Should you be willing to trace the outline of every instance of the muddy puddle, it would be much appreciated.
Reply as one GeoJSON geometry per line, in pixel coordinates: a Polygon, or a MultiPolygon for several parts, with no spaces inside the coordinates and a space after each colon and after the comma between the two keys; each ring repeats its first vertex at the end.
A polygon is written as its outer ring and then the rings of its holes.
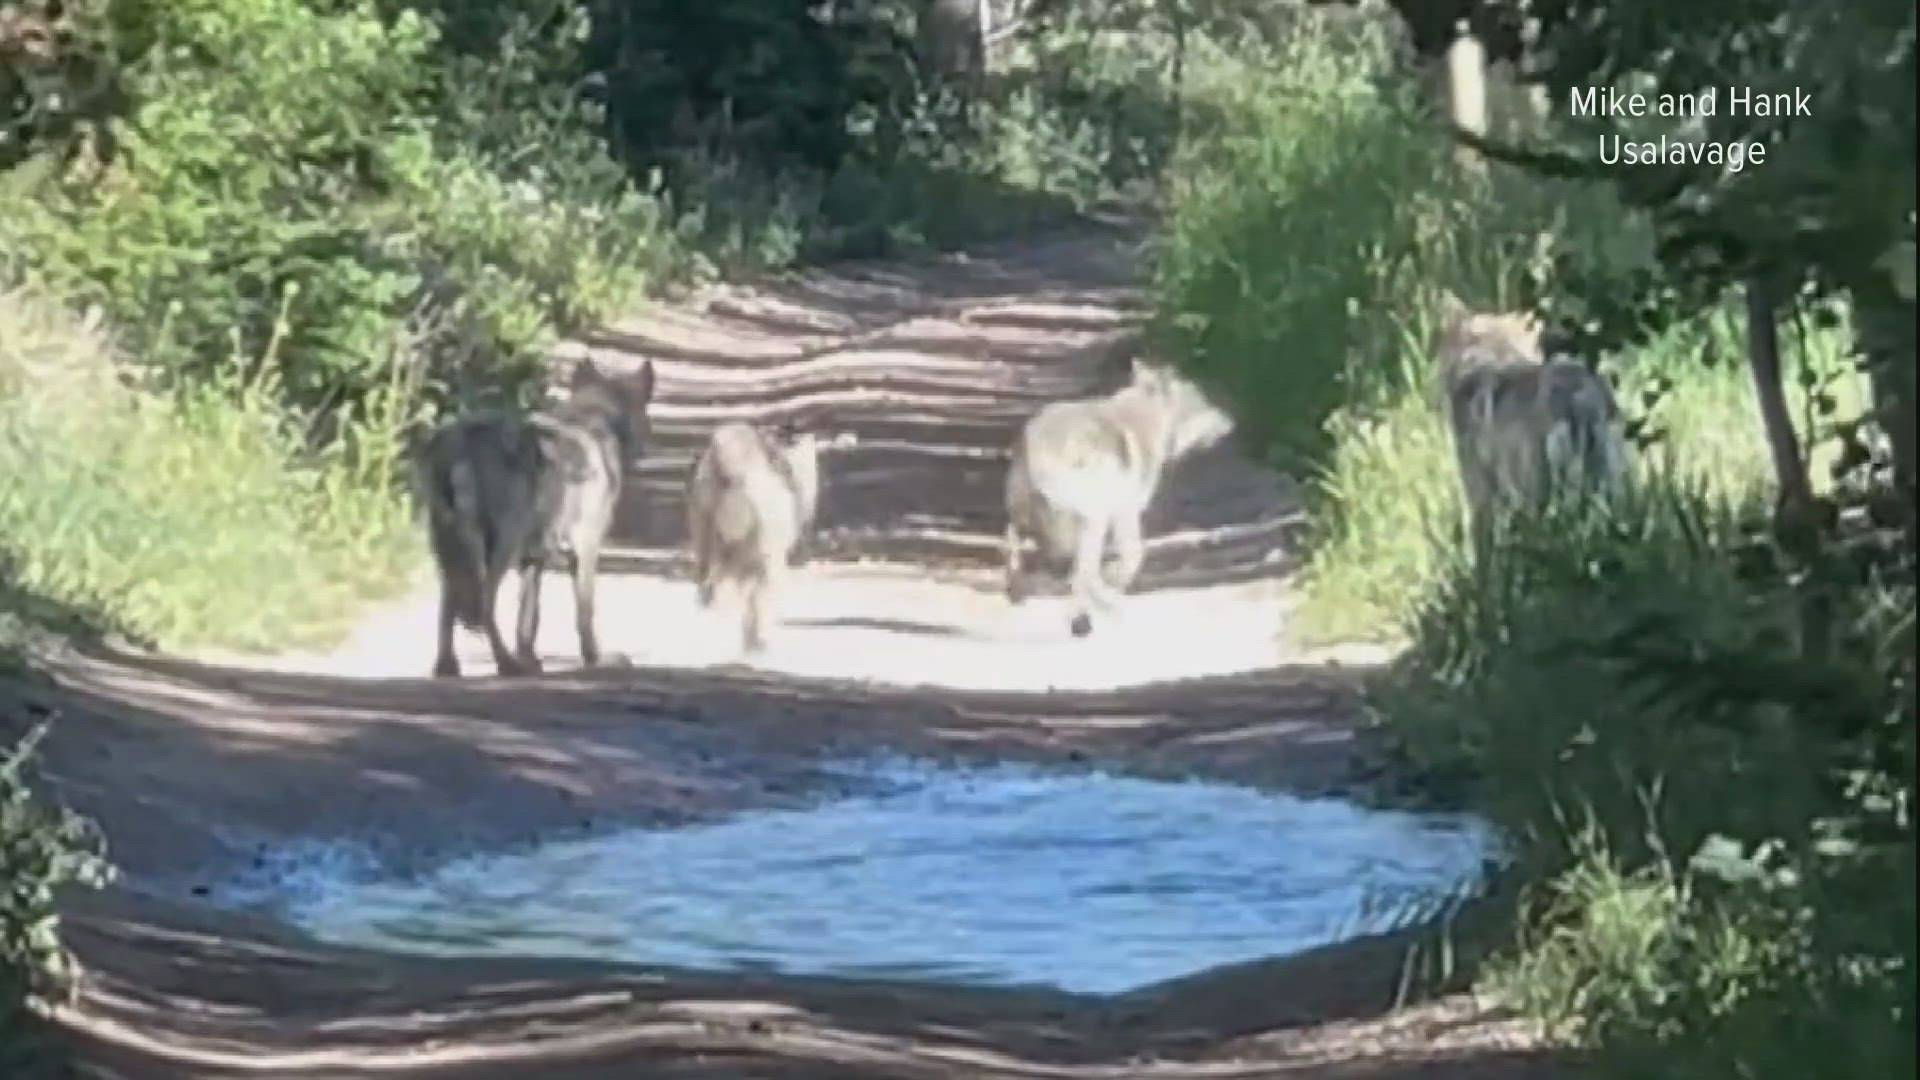
{"type": "Polygon", "coordinates": [[[1014,765],[963,767],[892,757],[845,765],[849,785],[805,808],[751,811],[695,826],[625,830],[546,843],[511,852],[460,857],[409,879],[383,878],[349,845],[292,846],[211,892],[213,901],[266,908],[323,940],[410,953],[573,956],[709,970],[910,979],[982,986],[1044,985],[1074,992],[1114,994],[1228,963],[1284,955],[1399,925],[1477,887],[1496,844],[1485,824],[1469,816],[1372,810],[1344,800],[1297,798],[1212,782],[1172,782],[1014,765]]]}

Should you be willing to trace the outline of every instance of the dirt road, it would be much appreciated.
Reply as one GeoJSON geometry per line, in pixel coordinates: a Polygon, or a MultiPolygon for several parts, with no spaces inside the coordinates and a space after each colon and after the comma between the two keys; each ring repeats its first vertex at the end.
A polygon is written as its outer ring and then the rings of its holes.
{"type": "MultiPolygon", "coordinates": [[[[1116,998],[846,980],[714,975],[571,960],[434,960],[325,946],[272,924],[196,906],[194,893],[279,840],[344,837],[368,842],[396,870],[454,852],[642,822],[673,822],[800,799],[820,785],[822,763],[854,749],[1091,764],[1139,774],[1199,774],[1295,792],[1335,792],[1355,783],[1354,669],[1287,654],[1280,641],[1300,523],[1295,492],[1226,445],[1181,465],[1150,516],[1147,570],[1124,618],[1083,641],[1070,638],[1059,597],[1011,608],[997,590],[998,489],[1010,433],[1042,401],[1106,389],[1142,312],[1127,236],[1083,231],[984,248],[971,257],[825,269],[643,312],[588,339],[597,359],[620,371],[653,357],[660,377],[653,449],[620,514],[603,587],[601,641],[633,667],[575,671],[569,617],[543,619],[547,677],[500,681],[469,640],[466,681],[430,681],[433,597],[424,589],[375,611],[341,649],[317,656],[164,658],[93,654],[58,661],[54,687],[0,686],[0,694],[61,717],[44,756],[48,780],[69,803],[100,820],[125,877],[108,893],[69,900],[70,935],[89,973],[78,1003],[59,1017],[92,1077],[659,1077],[664,1078],[1527,1077],[1565,1074],[1526,1049],[1527,1033],[1457,997],[1386,1015],[1406,940],[1389,936],[1201,975],[1116,998]],[[826,462],[820,562],[800,574],[769,654],[751,669],[736,663],[729,624],[697,610],[681,567],[681,492],[694,449],[714,422],[734,416],[799,416],[859,439],[826,462]]],[[[547,611],[570,611],[561,583],[551,582],[547,611]]]]}

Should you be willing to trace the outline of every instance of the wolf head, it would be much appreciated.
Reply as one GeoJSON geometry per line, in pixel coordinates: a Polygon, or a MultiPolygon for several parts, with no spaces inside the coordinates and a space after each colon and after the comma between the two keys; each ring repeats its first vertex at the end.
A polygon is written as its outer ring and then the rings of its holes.
{"type": "Polygon", "coordinates": [[[1538,362],[1541,358],[1541,325],[1532,315],[1516,312],[1481,312],[1470,309],[1452,292],[1444,292],[1439,300],[1440,328],[1437,347],[1437,358],[1443,371],[1490,362],[1538,362]]]}
{"type": "Polygon", "coordinates": [[[608,374],[588,355],[575,366],[570,376],[568,404],[572,410],[599,416],[610,424],[622,445],[625,456],[630,458],[638,455],[650,433],[649,409],[655,388],[654,366],[650,359],[644,362],[631,378],[623,382],[608,374]]]}
{"type": "Polygon", "coordinates": [[[1168,365],[1135,359],[1132,365],[1132,386],[1145,394],[1158,405],[1167,425],[1167,453],[1174,456],[1218,442],[1232,432],[1235,424],[1231,417],[1208,399],[1199,388],[1168,365]]]}

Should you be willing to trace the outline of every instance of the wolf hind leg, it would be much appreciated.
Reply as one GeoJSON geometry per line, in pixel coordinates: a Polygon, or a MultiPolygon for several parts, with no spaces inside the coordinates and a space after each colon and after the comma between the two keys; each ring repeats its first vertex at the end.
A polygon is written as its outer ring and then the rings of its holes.
{"type": "Polygon", "coordinates": [[[450,579],[444,565],[441,569],[441,589],[438,616],[436,658],[432,671],[433,676],[441,678],[457,678],[461,672],[454,650],[454,629],[457,617],[454,595],[455,586],[450,579]]]}
{"type": "Polygon", "coordinates": [[[485,635],[498,673],[503,676],[517,676],[529,673],[525,664],[509,650],[498,626],[497,610],[500,587],[513,561],[510,548],[503,546],[488,553],[489,557],[476,584],[479,593],[475,599],[481,628],[485,635]]]}
{"type": "Polygon", "coordinates": [[[1110,546],[1102,566],[1105,579],[1116,594],[1123,594],[1129,590],[1137,577],[1144,559],[1141,513],[1123,511],[1115,515],[1109,527],[1110,546]]]}
{"type": "Polygon", "coordinates": [[[600,664],[601,654],[597,641],[595,596],[597,580],[598,545],[584,544],[574,553],[570,566],[575,606],[575,629],[583,666],[590,668],[600,664]]]}
{"type": "Polygon", "coordinates": [[[1082,520],[1075,544],[1070,581],[1074,612],[1068,628],[1075,637],[1084,637],[1091,633],[1094,608],[1099,608],[1103,614],[1110,613],[1115,605],[1102,576],[1103,554],[1108,528],[1106,523],[1090,520],[1082,520]]]}
{"type": "Polygon", "coordinates": [[[738,584],[740,606],[742,651],[745,655],[756,656],[765,652],[771,615],[771,584],[768,573],[764,570],[746,574],[738,584]]]}
{"type": "Polygon", "coordinates": [[[537,559],[523,561],[519,573],[520,583],[516,627],[515,656],[522,670],[529,673],[538,673],[541,669],[535,650],[539,621],[540,588],[543,566],[537,559]]]}
{"type": "Polygon", "coordinates": [[[1016,523],[1009,521],[1004,536],[1005,592],[1010,604],[1022,604],[1029,597],[1028,584],[1025,578],[1024,549],[1026,541],[1023,533],[1016,523]]]}
{"type": "Polygon", "coordinates": [[[517,676],[529,673],[519,659],[510,652],[498,626],[496,614],[497,579],[493,587],[486,589],[480,599],[482,627],[494,659],[497,672],[503,676],[517,676]]]}
{"type": "Polygon", "coordinates": [[[696,586],[698,601],[702,607],[711,608],[715,603],[718,584],[717,561],[713,550],[714,540],[705,520],[711,511],[703,505],[697,503],[690,508],[691,531],[692,576],[696,586]]]}

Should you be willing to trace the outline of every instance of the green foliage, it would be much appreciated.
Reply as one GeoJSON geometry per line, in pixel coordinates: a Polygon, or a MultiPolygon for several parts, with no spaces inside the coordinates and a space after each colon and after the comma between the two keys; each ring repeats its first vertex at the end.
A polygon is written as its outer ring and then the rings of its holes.
{"type": "MultiPolygon", "coordinates": [[[[1728,795],[1696,777],[1681,789],[1666,791],[1656,763],[1727,759],[1718,733],[1670,728],[1620,693],[1614,666],[1593,657],[1593,649],[1618,629],[1607,621],[1655,605],[1684,614],[1703,648],[1756,633],[1782,633],[1782,610],[1749,602],[1724,552],[1741,538],[1741,511],[1701,491],[1651,484],[1604,524],[1554,513],[1515,529],[1507,543],[1476,555],[1457,545],[1444,557],[1439,578],[1415,608],[1411,647],[1395,678],[1382,689],[1378,703],[1417,760],[1449,770],[1477,770],[1502,779],[1553,774],[1572,753],[1594,762],[1595,787],[1580,790],[1581,799],[1616,832],[1644,838],[1649,793],[1716,806],[1728,795]]],[[[1483,803],[1504,824],[1554,821],[1579,810],[1537,781],[1512,785],[1488,782],[1483,803]]],[[[1702,836],[1676,838],[1676,850],[1698,845],[1702,836]]],[[[1644,845],[1620,853],[1644,859],[1644,845]]]]}
{"type": "MultiPolygon", "coordinates": [[[[317,642],[341,627],[357,603],[405,581],[419,545],[406,509],[392,495],[388,470],[396,448],[369,438],[337,444],[318,457],[305,451],[303,432],[287,423],[269,386],[246,388],[207,386],[164,399],[123,386],[110,340],[44,300],[18,290],[0,293],[0,471],[11,480],[0,492],[0,536],[4,536],[10,588],[92,615],[119,630],[168,644],[263,648],[317,642]]],[[[374,414],[361,426],[369,432],[398,430],[392,417],[374,414]]]]}
{"type": "MultiPolygon", "coordinates": [[[[1202,379],[1224,389],[1279,462],[1313,470],[1316,530],[1298,636],[1411,640],[1372,703],[1430,785],[1462,792],[1505,827],[1516,849],[1515,877],[1536,893],[1489,987],[1590,1050],[1606,1076],[1906,1075],[1913,1066],[1913,701],[1911,536],[1875,509],[1889,488],[1849,430],[1911,396],[1911,307],[1885,254],[1912,234],[1910,108],[1910,13],[1880,7],[1842,42],[1831,4],[1786,14],[1775,3],[1680,10],[1618,1],[1546,4],[1556,89],[1658,72],[1665,91],[1739,75],[1761,90],[1845,71],[1817,94],[1835,117],[1872,109],[1890,149],[1852,171],[1814,143],[1849,120],[1711,128],[1711,137],[1762,137],[1781,150],[1779,174],[1615,173],[1526,162],[1554,180],[1497,165],[1478,181],[1455,175],[1432,108],[1390,81],[1413,82],[1392,59],[1264,79],[1181,152],[1160,280],[1160,338],[1202,379]],[[1603,519],[1549,509],[1480,551],[1466,548],[1450,439],[1430,397],[1434,293],[1443,287],[1482,307],[1522,307],[1546,316],[1548,345],[1595,359],[1615,386],[1639,445],[1635,492],[1603,519]],[[1767,530],[1775,488],[1745,356],[1745,321],[1728,290],[1758,272],[1788,304],[1787,399],[1832,513],[1814,544],[1787,551],[1767,530]],[[1847,343],[1857,334],[1864,349],[1906,365],[1906,391],[1874,366],[1871,395],[1847,343]],[[1899,46],[1870,62],[1853,51],[1871,37],[1899,46]],[[1856,303],[1831,303],[1835,283],[1856,303]]],[[[1589,145],[1594,132],[1551,120],[1531,123],[1543,145],[1589,145]]]]}
{"type": "MultiPolygon", "coordinates": [[[[1403,640],[1412,632],[1414,610],[1430,593],[1459,540],[1463,511],[1450,433],[1426,392],[1422,375],[1378,407],[1343,407],[1329,420],[1330,458],[1314,490],[1320,508],[1316,542],[1305,576],[1305,598],[1289,630],[1302,641],[1403,640]]],[[[1640,470],[1731,506],[1765,507],[1773,490],[1766,443],[1755,419],[1751,377],[1737,361],[1744,330],[1732,305],[1723,304],[1668,328],[1635,352],[1618,357],[1604,369],[1639,435],[1640,470]]],[[[1789,336],[1786,360],[1794,379],[1788,397],[1806,432],[1822,435],[1809,449],[1817,490],[1829,490],[1844,447],[1829,435],[1866,410],[1867,386],[1847,357],[1845,324],[1789,336]],[[1824,419],[1814,406],[1822,396],[1833,409],[1824,419]]]]}
{"type": "MultiPolygon", "coordinates": [[[[1696,138],[1763,149],[1764,162],[1734,171],[1703,163],[1647,166],[1599,161],[1591,140],[1612,120],[1597,120],[1518,147],[1494,144],[1489,150],[1543,174],[1603,177],[1629,204],[1647,209],[1658,234],[1662,277],[1642,280],[1670,308],[1710,303],[1735,281],[1774,295],[1790,295],[1802,287],[1849,296],[1861,320],[1860,359],[1876,383],[1875,425],[1891,438],[1892,478],[1910,506],[1916,477],[1914,438],[1913,298],[1898,296],[1897,279],[1913,247],[1915,223],[1915,10],[1893,0],[1736,0],[1682,8],[1637,0],[1555,0],[1525,8],[1539,22],[1538,75],[1560,101],[1577,88],[1616,87],[1654,99],[1715,88],[1726,103],[1704,118],[1667,118],[1636,123],[1637,137],[1696,138]],[[1760,95],[1787,95],[1794,108],[1735,109],[1729,97],[1737,89],[1760,95]]],[[[1496,0],[1487,7],[1517,12],[1514,0],[1496,0]]]]}
{"type": "Polygon", "coordinates": [[[904,37],[882,5],[871,2],[836,6],[828,16],[806,0],[606,0],[596,5],[583,58],[586,69],[603,80],[611,130],[623,153],[646,165],[664,164],[670,150],[697,146],[713,132],[727,139],[729,149],[763,165],[796,163],[829,173],[853,150],[851,120],[860,113],[889,114],[913,89],[912,58],[904,37]]]}
{"type": "Polygon", "coordinates": [[[395,483],[402,430],[435,401],[523,396],[538,379],[537,356],[548,337],[599,317],[685,264],[680,235],[663,200],[636,188],[600,145],[596,114],[556,77],[574,26],[511,16],[488,52],[459,52],[440,42],[433,20],[404,4],[198,1],[174,5],[117,3],[89,8],[99,49],[119,59],[142,104],[123,136],[126,152],[96,185],[65,184],[28,164],[0,179],[11,188],[0,243],[43,293],[101,306],[121,337],[116,349],[9,294],[5,321],[36,326],[38,337],[10,337],[8,363],[64,368],[74,379],[23,378],[24,392],[0,404],[0,462],[21,481],[2,496],[11,601],[71,610],[166,643],[272,647],[323,640],[360,600],[403,581],[415,549],[395,483]],[[169,401],[123,390],[121,377],[165,390],[169,401]]]}
{"type": "Polygon", "coordinates": [[[1692,1019],[1722,1018],[1753,996],[1756,986],[1783,971],[1796,948],[1804,946],[1803,933],[1778,912],[1722,895],[1704,912],[1711,884],[1658,864],[1627,874],[1602,850],[1583,851],[1578,862],[1548,885],[1546,899],[1531,915],[1539,930],[1488,972],[1488,987],[1527,1013],[1542,1018],[1563,1038],[1596,1035],[1617,1045],[1637,1040],[1649,1076],[1729,1075],[1721,1071],[1695,1071],[1708,1063],[1698,1059],[1676,1060],[1671,1047],[1686,1043],[1681,1025],[1692,1019]]]}
{"type": "Polygon", "coordinates": [[[60,294],[101,303],[127,330],[131,353],[174,385],[268,369],[290,405],[328,415],[317,431],[335,432],[334,410],[360,408],[394,381],[393,361],[420,369],[405,376],[424,390],[518,394],[536,374],[530,362],[545,338],[603,315],[684,265],[672,216],[657,195],[639,190],[600,144],[600,113],[579,98],[564,75],[578,21],[503,17],[501,37],[480,54],[443,45],[434,20],[406,5],[198,0],[153,8],[139,28],[143,48],[120,56],[142,100],[120,167],[94,187],[51,186],[20,176],[23,212],[0,225],[0,232],[60,294]],[[403,331],[414,335],[415,353],[394,351],[403,331]]]}
{"type": "Polygon", "coordinates": [[[371,237],[352,212],[353,202],[373,180],[382,143],[396,133],[432,30],[418,18],[402,18],[389,27],[363,10],[327,16],[296,0],[196,0],[155,10],[154,45],[134,66],[144,103],[127,133],[126,173],[102,189],[51,196],[25,225],[19,243],[66,296],[102,303],[129,325],[134,353],[170,377],[197,377],[259,361],[274,367],[292,399],[311,405],[378,381],[371,367],[390,331],[387,315],[413,284],[400,270],[365,258],[371,237]]]}
{"type": "Polygon", "coordinates": [[[1645,235],[1594,185],[1545,185],[1504,172],[1484,186],[1450,168],[1448,143],[1434,132],[1428,108],[1401,77],[1388,41],[1366,36],[1339,51],[1305,40],[1283,73],[1259,79],[1232,119],[1191,147],[1174,171],[1174,207],[1157,268],[1157,334],[1188,370],[1243,404],[1241,421],[1287,467],[1312,469],[1327,462],[1336,410],[1378,410],[1426,376],[1436,297],[1443,288],[1486,306],[1517,306],[1537,297],[1554,264],[1576,250],[1592,265],[1618,275],[1646,262],[1645,235]]]}
{"type": "Polygon", "coordinates": [[[56,997],[70,987],[74,972],[71,958],[59,938],[55,890],[77,884],[97,887],[110,879],[111,869],[103,857],[101,839],[91,822],[35,797],[28,785],[24,770],[46,728],[41,724],[0,753],[0,1069],[10,1076],[24,1076],[46,1060],[47,1048],[28,1038],[23,1028],[28,1019],[27,1006],[32,999],[56,997]]]}
{"type": "Polygon", "coordinates": [[[1886,576],[1887,553],[1808,584],[1755,523],[1766,505],[1746,507],[1656,475],[1606,523],[1551,516],[1520,524],[1510,544],[1453,558],[1419,612],[1411,649],[1373,700],[1419,766],[1461,779],[1516,843],[1521,880],[1545,882],[1544,901],[1525,910],[1520,941],[1490,973],[1490,988],[1597,1052],[1606,1075],[1629,1077],[1739,1076],[1789,1066],[1796,1075],[1847,1077],[1902,1075],[1913,1066],[1912,985],[1914,900],[1911,817],[1902,786],[1912,770],[1912,588],[1886,576]],[[1825,588],[1840,616],[1831,661],[1805,661],[1798,636],[1800,592],[1825,588]]]}

